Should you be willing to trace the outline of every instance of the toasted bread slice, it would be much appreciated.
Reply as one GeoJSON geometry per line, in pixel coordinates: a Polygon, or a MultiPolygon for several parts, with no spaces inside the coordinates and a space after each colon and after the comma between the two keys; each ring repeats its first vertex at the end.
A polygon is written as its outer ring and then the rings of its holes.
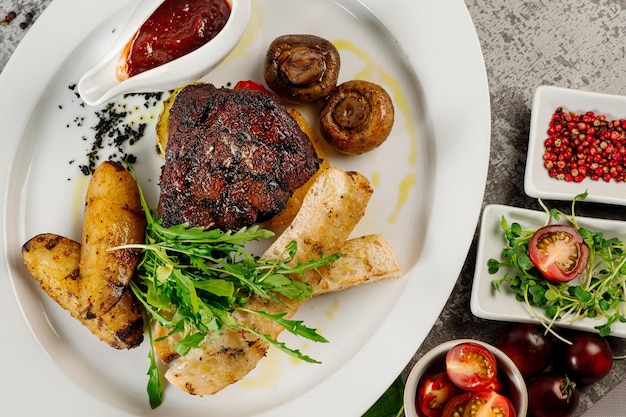
{"type": "Polygon", "coordinates": [[[373,192],[368,179],[360,173],[352,171],[345,172],[333,167],[322,172],[316,179],[304,198],[303,203],[295,218],[262,256],[267,259],[274,259],[282,256],[285,248],[290,242],[295,240],[298,244],[298,259],[293,260],[294,265],[302,256],[310,260],[311,255],[316,256],[327,256],[337,252],[341,245],[345,242],[365,213],[366,207],[373,192]]]}
{"type": "MultiPolygon", "coordinates": [[[[314,296],[318,296],[326,293],[339,291],[365,284],[401,277],[402,273],[395,254],[391,246],[381,235],[375,234],[347,240],[340,248],[341,258],[335,261],[332,267],[324,266],[319,269],[320,277],[319,282],[312,285],[314,296]]],[[[178,358],[178,354],[172,345],[182,337],[180,333],[155,342],[155,350],[162,363],[167,364],[178,358]]],[[[153,334],[155,340],[165,337],[168,333],[167,329],[155,323],[153,334]]],[[[232,343],[231,337],[221,340],[225,343],[232,343]]],[[[218,369],[219,359],[212,359],[218,369]]],[[[222,363],[221,368],[227,368],[222,363]]]]}
{"type": "Polygon", "coordinates": [[[402,273],[396,256],[390,244],[380,234],[373,234],[347,240],[340,248],[341,258],[334,262],[332,267],[324,267],[320,268],[321,279],[317,285],[313,286],[314,296],[326,293],[340,291],[348,288],[389,279],[402,277],[402,273]]]}

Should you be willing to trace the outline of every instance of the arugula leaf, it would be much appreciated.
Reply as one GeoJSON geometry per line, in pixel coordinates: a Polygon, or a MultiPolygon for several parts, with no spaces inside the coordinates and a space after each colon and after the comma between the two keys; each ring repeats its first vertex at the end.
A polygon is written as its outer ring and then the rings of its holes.
{"type": "MultiPolygon", "coordinates": [[[[162,403],[163,393],[163,384],[156,360],[156,355],[153,343],[150,344],[149,354],[150,366],[147,373],[149,378],[148,389],[149,402],[152,409],[157,408],[162,403]]],[[[151,341],[152,339],[152,333],[151,326],[147,324],[148,334],[151,341]]]]}
{"type": "MultiPolygon", "coordinates": [[[[269,238],[275,235],[272,231],[253,226],[233,232],[190,227],[186,223],[165,228],[149,207],[135,177],[147,223],[144,244],[126,245],[109,249],[133,248],[142,249],[142,257],[129,287],[145,309],[148,323],[157,322],[169,331],[168,336],[182,332],[182,338],[173,346],[180,355],[184,355],[192,349],[200,347],[221,332],[233,329],[244,329],[256,335],[284,352],[307,362],[319,363],[299,351],[273,339],[268,335],[241,324],[232,317],[232,313],[239,310],[265,318],[278,324],[291,333],[315,342],[328,342],[316,330],[306,326],[300,321],[285,319],[285,313],[271,314],[246,308],[247,301],[254,295],[273,302],[284,303],[276,297],[279,295],[295,301],[304,301],[312,297],[314,291],[307,283],[297,280],[297,276],[325,265],[331,265],[341,255],[320,256],[309,261],[292,263],[297,252],[297,241],[289,243],[281,256],[276,259],[264,259],[247,252],[246,245],[251,242],[269,238]]],[[[155,357],[154,346],[151,345],[148,390],[151,406],[155,407],[160,404],[163,389],[155,357]]]]}
{"type": "Polygon", "coordinates": [[[304,337],[312,341],[326,343],[328,343],[328,340],[314,330],[303,325],[303,321],[285,319],[283,318],[287,313],[270,314],[262,311],[254,311],[241,308],[241,310],[251,313],[255,313],[271,320],[279,324],[287,330],[295,335],[304,337]]]}

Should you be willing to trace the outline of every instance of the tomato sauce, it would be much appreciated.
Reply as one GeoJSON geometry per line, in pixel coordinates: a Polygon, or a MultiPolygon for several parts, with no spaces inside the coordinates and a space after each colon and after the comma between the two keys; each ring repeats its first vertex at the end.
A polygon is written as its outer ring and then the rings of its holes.
{"type": "Polygon", "coordinates": [[[169,62],[201,47],[217,35],[225,25],[231,13],[230,4],[225,0],[165,0],[143,24],[126,46],[121,58],[117,71],[117,75],[120,81],[169,62]]]}

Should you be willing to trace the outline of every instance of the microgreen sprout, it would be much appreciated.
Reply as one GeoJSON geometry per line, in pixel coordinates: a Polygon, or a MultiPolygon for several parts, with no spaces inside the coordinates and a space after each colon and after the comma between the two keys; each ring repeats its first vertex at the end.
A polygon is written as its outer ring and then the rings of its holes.
{"type": "Polygon", "coordinates": [[[587,192],[575,197],[572,202],[570,215],[555,209],[548,209],[542,201],[539,202],[547,214],[546,225],[553,221],[567,221],[578,230],[590,250],[589,264],[577,280],[566,283],[555,282],[545,279],[535,267],[528,255],[528,244],[536,229],[522,227],[519,223],[508,223],[503,215],[501,223],[506,242],[499,259],[489,259],[487,263],[489,273],[496,274],[501,268],[506,271],[503,277],[492,281],[493,288],[498,292],[506,282],[518,301],[525,303],[533,317],[542,323],[547,330],[555,334],[553,327],[556,321],[567,320],[572,323],[585,318],[603,320],[595,328],[601,336],[608,336],[611,332],[611,326],[616,322],[626,322],[624,313],[626,294],[626,242],[615,237],[605,238],[602,232],[597,232],[579,226],[575,214],[575,202],[586,199],[587,192]],[[538,313],[538,309],[543,310],[543,314],[538,313]]]}

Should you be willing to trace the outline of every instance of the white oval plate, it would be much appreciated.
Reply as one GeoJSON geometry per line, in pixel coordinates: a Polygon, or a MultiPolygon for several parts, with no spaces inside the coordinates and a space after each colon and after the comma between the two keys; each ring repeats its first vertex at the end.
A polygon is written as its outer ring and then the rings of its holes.
{"type": "Polygon", "coordinates": [[[587,201],[611,204],[626,205],[626,182],[619,183],[615,181],[593,180],[587,177],[580,183],[563,181],[551,178],[543,164],[544,142],[548,136],[547,132],[551,118],[557,107],[563,107],[565,111],[582,114],[588,111],[606,115],[608,120],[626,118],[626,96],[613,95],[551,86],[539,86],[535,91],[532,104],[528,151],[527,156],[524,183],[525,193],[531,197],[547,199],[571,201],[578,194],[588,191],[587,201]]]}
{"type": "MultiPolygon", "coordinates": [[[[472,313],[478,317],[487,319],[512,322],[539,323],[538,319],[533,316],[524,303],[517,301],[513,293],[506,284],[502,285],[499,292],[495,291],[492,285],[492,281],[502,278],[505,272],[504,268],[494,275],[488,272],[487,263],[489,259],[499,259],[505,244],[504,232],[501,227],[501,220],[503,215],[509,224],[517,222],[524,228],[537,228],[545,225],[547,214],[543,211],[532,210],[502,205],[486,205],[481,219],[480,232],[475,271],[470,302],[472,313]]],[[[590,230],[603,232],[606,238],[619,236],[623,239],[626,235],[626,222],[614,220],[581,217],[577,216],[577,221],[579,225],[590,230]]],[[[604,321],[597,319],[587,318],[573,322],[566,319],[555,322],[556,326],[592,332],[597,332],[594,326],[603,325],[604,321]]],[[[611,336],[626,337],[626,323],[615,322],[612,326],[611,336]]],[[[543,310],[537,308],[536,312],[543,317],[543,310]]]]}
{"type": "MultiPolygon", "coordinates": [[[[364,78],[379,82],[389,89],[397,108],[396,124],[389,140],[375,151],[354,159],[331,153],[331,162],[340,168],[360,170],[371,179],[375,191],[367,213],[354,235],[380,231],[394,245],[406,275],[401,279],[358,288],[313,300],[297,313],[299,318],[318,328],[332,342],[320,346],[285,337],[287,343],[322,361],[322,365],[303,364],[272,352],[248,378],[210,398],[193,397],[171,387],[166,390],[164,405],[150,411],[146,396],[147,344],[131,351],[115,351],[99,341],[45,296],[23,267],[19,248],[27,239],[40,232],[53,232],[77,239],[80,235],[82,200],[87,181],[78,171],[93,140],[96,108],[86,108],[69,88],[114,39],[114,32],[133,3],[126,1],[55,0],[31,29],[0,77],[0,115],[3,119],[2,183],[5,200],[3,244],[7,262],[1,283],[5,299],[0,305],[0,331],[6,341],[0,349],[6,361],[1,387],[4,407],[23,415],[104,416],[275,416],[361,415],[378,398],[404,368],[432,326],[453,288],[471,243],[480,210],[488,166],[490,114],[486,74],[478,41],[462,1],[367,1],[367,6],[352,0],[259,0],[254,2],[253,21],[240,46],[206,80],[222,86],[245,78],[260,81],[262,57],[271,39],[283,33],[314,33],[336,42],[343,57],[341,79],[364,78]],[[389,23],[390,33],[376,16],[389,23]],[[455,123],[448,123],[451,114],[458,118],[455,123]],[[59,24],[74,15],[70,24],[59,24]]],[[[151,202],[156,202],[158,173],[162,162],[154,153],[154,138],[149,134],[129,150],[140,157],[136,169],[151,202]]],[[[154,124],[159,108],[144,109],[135,99],[124,99],[135,123],[154,124]]]]}

